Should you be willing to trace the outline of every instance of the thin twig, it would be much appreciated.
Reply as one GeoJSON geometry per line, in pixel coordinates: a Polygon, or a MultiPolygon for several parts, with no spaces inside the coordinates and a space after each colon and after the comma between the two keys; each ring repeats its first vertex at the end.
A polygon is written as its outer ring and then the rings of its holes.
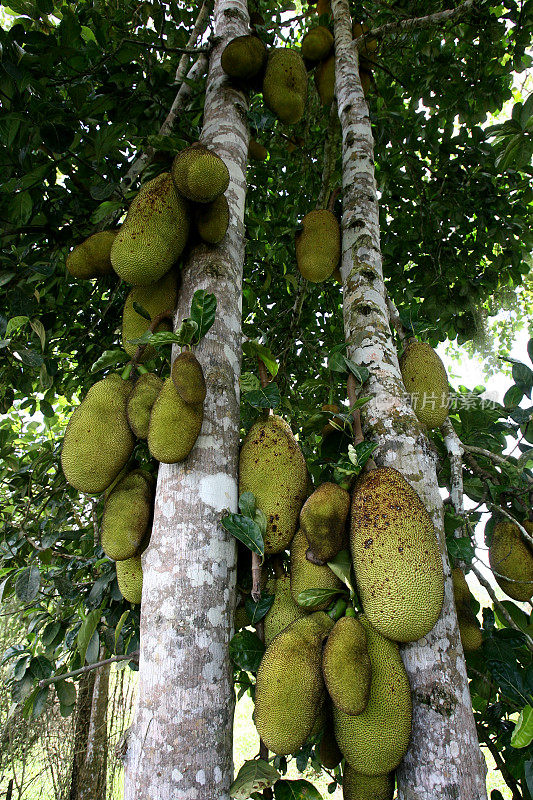
{"type": "Polygon", "coordinates": [[[73,677],[74,677],[105,666],[109,664],[125,660],[138,661],[139,657],[139,649],[127,655],[117,655],[105,660],[93,663],[67,673],[64,673],[39,681],[39,688],[73,677]]]}
{"type": "MultiPolygon", "coordinates": [[[[204,0],[201,7],[194,26],[187,43],[188,48],[193,47],[196,43],[199,37],[203,35],[208,25],[213,5],[213,0],[204,0]]],[[[186,73],[189,60],[185,52],[180,60],[176,71],[175,80],[175,84],[181,84],[186,73]]]]}
{"type": "MultiPolygon", "coordinates": [[[[467,452],[480,455],[494,462],[495,464],[520,468],[516,465],[509,461],[509,456],[502,456],[480,447],[463,444],[463,447],[467,452]]],[[[533,477],[524,472],[525,477],[529,482],[533,483],[533,477]]]]}
{"type": "Polygon", "coordinates": [[[455,8],[420,17],[406,19],[386,24],[370,30],[362,34],[354,40],[354,46],[358,48],[364,44],[366,39],[381,38],[390,33],[397,32],[403,33],[412,30],[433,27],[447,22],[453,19],[457,19],[472,10],[475,4],[475,0],[466,0],[455,8]]]}

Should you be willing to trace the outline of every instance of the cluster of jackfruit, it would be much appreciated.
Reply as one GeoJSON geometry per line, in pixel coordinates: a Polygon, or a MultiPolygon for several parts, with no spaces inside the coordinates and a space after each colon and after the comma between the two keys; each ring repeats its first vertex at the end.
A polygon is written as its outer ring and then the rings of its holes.
{"type": "Polygon", "coordinates": [[[413,340],[408,343],[400,359],[400,367],[403,383],[410,396],[413,409],[420,422],[428,429],[440,427],[448,417],[449,392],[448,377],[442,361],[435,351],[426,343],[413,340]]]}
{"type": "MultiPolygon", "coordinates": [[[[533,596],[533,549],[530,544],[523,536],[518,526],[509,521],[502,521],[495,525],[492,533],[492,537],[489,548],[489,563],[499,587],[511,598],[521,602],[528,602],[533,596]]],[[[533,535],[533,522],[526,520],[522,524],[528,534],[533,535]]]]}
{"type": "Polygon", "coordinates": [[[341,234],[339,224],[334,214],[326,209],[312,211],[305,215],[302,221],[302,229],[296,237],[296,257],[298,269],[304,278],[314,283],[319,283],[330,277],[338,265],[341,253],[341,234]]]}
{"type": "MultiPolygon", "coordinates": [[[[330,47],[326,48],[327,37],[320,32],[323,30],[329,32],[325,27],[319,26],[310,31],[304,39],[304,43],[308,36],[315,53],[319,52],[318,42],[323,42],[323,55],[316,59],[317,63],[314,75],[315,86],[322,104],[327,105],[331,104],[335,96],[335,55],[333,51],[333,39],[330,47]]],[[[375,61],[375,54],[378,44],[376,39],[366,39],[359,51],[359,74],[364,95],[367,97],[372,86],[372,68],[375,61]]],[[[354,23],[353,30],[353,38],[357,38],[369,30],[366,24],[354,23]]]]}

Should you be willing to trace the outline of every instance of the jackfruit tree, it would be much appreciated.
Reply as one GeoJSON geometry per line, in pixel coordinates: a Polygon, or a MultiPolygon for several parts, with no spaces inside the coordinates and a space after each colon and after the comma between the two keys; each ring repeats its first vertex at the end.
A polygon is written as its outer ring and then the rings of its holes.
{"type": "MultiPolygon", "coordinates": [[[[71,799],[111,797],[123,765],[125,798],[369,798],[530,800],[533,795],[532,664],[533,499],[532,342],[518,359],[511,356],[512,341],[526,330],[533,306],[529,274],[531,115],[527,69],[533,17],[531,2],[373,2],[333,1],[202,0],[201,4],[64,2],[10,3],[1,18],[2,265],[1,466],[0,600],[3,613],[20,614],[19,633],[3,656],[13,704],[5,723],[9,734],[48,714],[77,715],[69,781],[71,799]],[[103,735],[109,660],[124,661],[138,700],[119,760],[103,735]],[[501,402],[489,401],[452,359],[482,354],[509,388],[501,402]],[[254,757],[232,763],[232,725],[236,693],[255,744],[254,757]]],[[[24,736],[6,765],[0,754],[0,789],[9,794],[9,779],[25,790],[24,736]]]]}

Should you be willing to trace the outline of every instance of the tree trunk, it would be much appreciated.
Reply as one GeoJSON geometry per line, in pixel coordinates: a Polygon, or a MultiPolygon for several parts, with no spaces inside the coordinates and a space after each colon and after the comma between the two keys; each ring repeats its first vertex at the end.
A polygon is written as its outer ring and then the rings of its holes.
{"type": "Polygon", "coordinates": [[[365,436],[380,443],[375,458],[378,464],[392,466],[400,471],[421,497],[432,517],[439,536],[446,581],[445,601],[441,617],[432,631],[420,640],[402,647],[402,655],[411,685],[414,709],[412,740],[408,751],[397,772],[399,799],[407,800],[486,800],[485,767],[479,748],[468,687],[466,668],[459,636],[443,527],[443,508],[437,480],[434,455],[407,400],[389,324],[380,250],[378,204],[374,174],[373,141],[369,116],[359,77],[357,56],[351,46],[351,22],[347,0],[332,0],[335,29],[336,57],[336,88],[343,143],[343,234],[341,274],[343,278],[345,334],[350,358],[369,369],[370,377],[362,393],[372,399],[363,408],[365,436]]]}
{"type": "Polygon", "coordinates": [[[76,716],[74,750],[69,800],[104,800],[106,792],[107,752],[108,739],[107,734],[107,712],[109,677],[110,665],[87,673],[80,678],[76,716]]]}
{"type": "Polygon", "coordinates": [[[215,324],[195,351],[205,371],[207,390],[202,431],[191,453],[184,464],[160,465],[151,543],[143,558],[143,590],[138,704],[126,754],[125,800],[226,800],[233,777],[232,742],[234,695],[228,645],[232,633],[236,578],[236,541],[219,525],[225,509],[238,510],[239,386],[241,351],[241,304],[248,135],[246,120],[248,101],[243,93],[230,86],[220,66],[220,55],[228,40],[249,32],[246,0],[217,0],[214,8],[216,44],[211,54],[206,94],[202,141],[218,152],[230,170],[230,186],[226,193],[230,209],[230,224],[224,241],[217,247],[197,246],[184,270],[175,324],[189,315],[192,296],[200,288],[216,295],[218,304],[215,324]]]}

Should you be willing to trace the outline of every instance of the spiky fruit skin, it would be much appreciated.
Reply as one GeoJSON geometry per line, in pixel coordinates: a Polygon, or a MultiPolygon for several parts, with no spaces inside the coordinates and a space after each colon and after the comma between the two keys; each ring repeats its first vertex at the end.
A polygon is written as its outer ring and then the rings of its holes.
{"type": "Polygon", "coordinates": [[[145,286],[159,280],[177,261],[185,246],[189,231],[189,218],[186,204],[176,191],[169,173],[163,173],[145,184],[132,202],[126,218],[116,237],[111,250],[111,261],[114,269],[123,280],[136,286],[145,286]]]}
{"type": "MultiPolygon", "coordinates": [[[[512,599],[526,603],[533,595],[533,551],[523,538],[517,526],[510,522],[500,522],[494,528],[489,549],[489,562],[495,578],[501,589],[512,599]]],[[[529,533],[533,533],[533,523],[526,522],[522,524],[529,533]]]]}
{"type": "Polygon", "coordinates": [[[400,366],[402,377],[406,390],[410,395],[413,409],[420,422],[428,429],[440,427],[448,416],[449,385],[446,370],[439,356],[426,342],[411,342],[406,348],[400,360],[400,366]]]}
{"type": "Polygon", "coordinates": [[[89,494],[98,494],[106,490],[116,478],[130,457],[134,444],[134,438],[127,422],[126,406],[132,385],[116,374],[112,374],[93,385],[82,402],[74,411],[69,421],[64,438],[61,456],[62,468],[68,483],[79,491],[89,494]]]}
{"type": "Polygon", "coordinates": [[[267,419],[256,422],[251,428],[242,445],[239,462],[239,495],[246,491],[252,492],[256,498],[257,506],[267,517],[267,530],[264,538],[266,555],[281,552],[289,546],[297,527],[299,513],[306,496],[307,482],[307,468],[303,454],[288,424],[277,415],[270,415],[267,419]]]}
{"type": "Polygon", "coordinates": [[[325,27],[320,25],[311,29],[304,37],[302,43],[302,54],[303,58],[309,61],[314,62],[320,61],[328,56],[333,46],[334,40],[330,31],[325,27]]]}
{"type": "Polygon", "coordinates": [[[148,445],[151,455],[162,463],[177,463],[185,460],[191,451],[199,435],[203,420],[203,410],[201,405],[190,405],[184,402],[175,387],[171,378],[167,378],[153,406],[150,418],[148,436],[148,445]]]}
{"type": "Polygon", "coordinates": [[[279,755],[286,755],[296,752],[304,743],[311,732],[323,699],[324,687],[321,669],[322,642],[333,626],[332,620],[321,612],[316,612],[294,622],[274,639],[264,653],[257,675],[254,720],[261,739],[270,750],[279,755]]]}
{"type": "MultiPolygon", "coordinates": [[[[136,286],[131,290],[126,299],[123,311],[122,324],[122,342],[124,350],[132,358],[138,346],[129,342],[130,340],[139,338],[149,329],[151,322],[136,311],[133,304],[139,305],[149,313],[152,320],[166,311],[172,312],[176,305],[178,293],[178,279],[176,273],[171,270],[158,281],[146,286],[136,286]]],[[[147,345],[138,361],[141,363],[154,357],[157,353],[152,346],[147,345]]],[[[170,320],[161,322],[154,332],[167,331],[172,329],[170,320]]]]}
{"type": "Polygon", "coordinates": [[[264,69],[267,58],[267,50],[264,44],[258,37],[251,35],[243,35],[235,38],[226,46],[221,56],[221,64],[223,71],[232,78],[246,82],[258,75],[264,69]]]}
{"type": "Polygon", "coordinates": [[[269,53],[263,84],[263,97],[265,105],[273,112],[280,121],[289,124],[294,124],[300,121],[304,112],[307,93],[307,74],[302,57],[298,52],[289,48],[276,48],[269,53]]]}
{"type": "Polygon", "coordinates": [[[372,675],[369,701],[364,711],[356,716],[349,716],[334,706],[335,737],[346,760],[354,770],[371,776],[383,775],[392,771],[398,766],[408,747],[411,730],[412,708],[410,687],[397,644],[380,635],[369,623],[364,615],[358,618],[366,630],[368,653],[371,661],[372,675]]]}
{"type": "Polygon", "coordinates": [[[265,161],[268,155],[267,149],[253,138],[251,138],[249,142],[248,151],[248,155],[250,159],[261,161],[265,161]]]}
{"type": "Polygon", "coordinates": [[[197,230],[203,241],[209,244],[216,244],[220,243],[226,234],[229,223],[229,206],[225,195],[220,195],[210,204],[201,206],[197,208],[195,218],[197,230]]]}
{"type": "Polygon", "coordinates": [[[128,399],[127,408],[127,416],[130,427],[137,438],[142,439],[147,439],[150,416],[153,405],[163,386],[163,380],[153,373],[145,373],[138,378],[134,386],[128,399]]]}
{"type": "Polygon", "coordinates": [[[372,776],[365,775],[357,772],[347,763],[343,773],[343,800],[393,800],[394,790],[394,775],[389,774],[372,776]]]}
{"type": "Polygon", "coordinates": [[[140,604],[142,597],[142,589],[143,575],[140,555],[136,555],[131,558],[121,561],[116,561],[116,572],[119,589],[124,599],[134,604],[140,604]]]}
{"type": "Polygon", "coordinates": [[[113,271],[110,257],[111,249],[117,232],[112,230],[95,233],[72,250],[67,257],[66,262],[67,269],[72,276],[81,279],[87,279],[96,278],[108,274],[113,271]]]}
{"type": "Polygon", "coordinates": [[[141,470],[134,470],[128,474],[118,483],[107,497],[104,508],[101,531],[101,541],[102,547],[107,556],[116,561],[125,560],[132,557],[137,553],[146,534],[151,520],[151,510],[153,495],[153,485],[150,476],[141,470]]]}
{"type": "Polygon", "coordinates": [[[326,482],[318,487],[305,502],[300,513],[300,527],[306,537],[310,547],[317,559],[325,563],[335,557],[342,548],[345,524],[350,510],[350,496],[348,492],[334,483],[326,482]]]}
{"type": "Polygon", "coordinates": [[[367,473],[358,480],[353,495],[351,517],[351,548],[355,574],[360,598],[369,621],[383,636],[399,642],[417,641],[433,628],[441,612],[444,594],[444,578],[442,560],[435,530],[430,516],[416,492],[396,469],[381,466],[367,473]]]}
{"type": "Polygon", "coordinates": [[[190,405],[202,404],[206,397],[207,390],[202,366],[192,351],[184,351],[177,356],[173,363],[171,373],[172,379],[175,387],[184,402],[190,405]]]}
{"type": "Polygon", "coordinates": [[[275,636],[296,620],[306,616],[306,611],[298,606],[293,600],[290,589],[290,575],[285,575],[276,579],[274,594],[274,602],[264,618],[264,637],[265,645],[268,646],[275,636]]]}
{"type": "Polygon", "coordinates": [[[177,154],[172,165],[172,178],[179,193],[189,200],[200,203],[211,203],[226,191],[229,185],[229,171],[223,160],[215,153],[200,143],[195,143],[177,154]]]}
{"type": "Polygon", "coordinates": [[[241,605],[236,609],[234,617],[234,627],[235,631],[248,627],[252,624],[244,605],[241,605]]]}
{"type": "Polygon", "coordinates": [[[314,283],[319,283],[329,278],[340,260],[341,244],[340,227],[336,218],[330,210],[314,210],[305,215],[302,221],[303,230],[296,238],[296,256],[298,268],[303,277],[314,283]]]}
{"type": "Polygon", "coordinates": [[[370,692],[371,674],[371,663],[368,653],[366,632],[360,621],[353,617],[343,617],[337,621],[329,636],[323,651],[323,675],[328,692],[335,706],[348,715],[357,715],[363,712],[368,703],[370,692]]]}
{"type": "Polygon", "coordinates": [[[462,645],[465,652],[469,652],[479,649],[482,643],[482,632],[478,620],[472,610],[470,602],[472,596],[463,572],[459,567],[455,567],[452,571],[452,577],[454,596],[456,606],[458,622],[462,645]]]}
{"type": "Polygon", "coordinates": [[[333,54],[319,64],[316,69],[314,78],[316,88],[320,98],[322,105],[330,105],[334,99],[335,93],[335,56],[333,54]]]}
{"type": "MultiPolygon", "coordinates": [[[[294,600],[297,605],[299,593],[312,589],[329,589],[341,592],[343,585],[340,580],[327,565],[320,566],[312,563],[306,557],[308,543],[304,533],[300,529],[295,535],[291,544],[291,592],[294,600]]],[[[330,596],[320,604],[314,607],[318,610],[322,610],[328,607],[332,601],[330,596]]]]}

